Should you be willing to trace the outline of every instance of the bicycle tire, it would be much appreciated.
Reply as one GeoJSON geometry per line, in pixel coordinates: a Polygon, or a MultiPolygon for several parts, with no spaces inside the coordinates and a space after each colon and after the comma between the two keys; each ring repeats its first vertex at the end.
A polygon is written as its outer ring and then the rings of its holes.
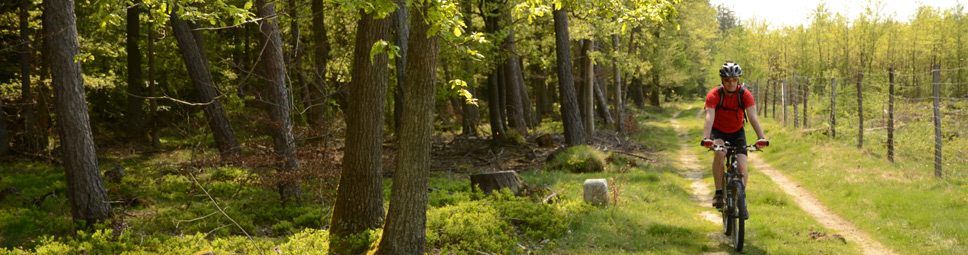
{"type": "Polygon", "coordinates": [[[745,210],[745,198],[742,196],[738,196],[737,201],[738,199],[737,207],[742,207],[737,212],[733,218],[734,224],[733,238],[734,244],[735,249],[737,252],[742,251],[744,245],[745,233],[745,221],[744,217],[741,212],[745,210]]]}
{"type": "Polygon", "coordinates": [[[732,196],[728,189],[725,190],[726,194],[724,194],[724,204],[722,210],[722,214],[724,233],[727,237],[732,235],[735,222],[733,219],[734,212],[736,208],[732,202],[732,196]]]}

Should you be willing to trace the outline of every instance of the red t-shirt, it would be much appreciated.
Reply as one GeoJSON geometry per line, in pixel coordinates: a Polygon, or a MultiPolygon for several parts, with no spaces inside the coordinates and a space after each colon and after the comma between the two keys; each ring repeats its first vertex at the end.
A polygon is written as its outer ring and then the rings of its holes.
{"type": "MultiPolygon", "coordinates": [[[[755,105],[754,99],[752,93],[748,90],[744,90],[743,99],[744,107],[738,107],[739,102],[736,93],[729,94],[724,92],[725,97],[722,103],[722,108],[715,111],[715,118],[713,127],[722,132],[727,133],[733,133],[744,127],[744,115],[742,110],[755,105]]],[[[716,109],[720,100],[720,96],[718,89],[722,86],[716,86],[706,96],[705,108],[711,108],[716,109]]]]}

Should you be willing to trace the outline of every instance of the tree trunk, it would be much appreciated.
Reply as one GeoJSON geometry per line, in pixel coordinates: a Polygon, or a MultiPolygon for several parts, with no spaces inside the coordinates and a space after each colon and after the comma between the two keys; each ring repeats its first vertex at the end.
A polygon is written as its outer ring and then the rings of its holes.
{"type": "Polygon", "coordinates": [[[506,72],[504,72],[504,65],[501,65],[496,68],[497,77],[496,82],[496,86],[498,91],[499,101],[498,99],[499,104],[498,104],[500,111],[500,124],[502,125],[502,129],[506,131],[509,130],[508,120],[508,116],[507,111],[508,111],[507,102],[507,93],[506,72]]]}
{"type": "Polygon", "coordinates": [[[144,87],[141,68],[142,58],[138,44],[140,39],[140,22],[139,17],[142,9],[140,0],[135,0],[131,6],[127,8],[126,42],[128,81],[127,96],[126,119],[127,135],[136,143],[141,143],[145,142],[145,114],[143,107],[145,102],[144,95],[144,87]]]}
{"type": "MultiPolygon", "coordinates": [[[[624,128],[623,111],[624,103],[623,105],[622,88],[621,72],[617,63],[613,64],[614,80],[614,104],[613,108],[615,112],[615,123],[616,129],[620,133],[624,134],[625,132],[624,128]]],[[[619,42],[619,34],[612,34],[613,44],[613,52],[618,53],[620,49],[619,42]]]]}
{"type": "Polygon", "coordinates": [[[330,44],[328,40],[325,22],[324,0],[312,0],[312,20],[314,48],[314,66],[313,81],[308,91],[309,105],[307,109],[308,119],[312,127],[318,130],[325,126],[327,107],[327,102],[329,95],[329,87],[326,80],[326,76],[330,50],[330,44]]]}
{"type": "MultiPolygon", "coordinates": [[[[303,60],[303,48],[300,42],[301,33],[299,23],[299,17],[300,15],[298,5],[296,0],[290,0],[289,3],[290,29],[290,48],[291,52],[285,54],[285,56],[291,58],[283,63],[289,63],[290,74],[295,76],[295,80],[297,87],[293,87],[290,94],[296,94],[295,92],[300,90],[304,92],[302,96],[303,109],[307,109],[312,106],[311,104],[311,100],[306,92],[310,91],[309,87],[307,84],[305,74],[303,71],[302,58],[303,60]]],[[[309,123],[308,118],[306,118],[307,123],[309,123]]],[[[308,111],[304,111],[304,113],[308,113],[308,111]]]]}
{"type": "MultiPolygon", "coordinates": [[[[546,106],[549,99],[547,90],[545,85],[543,81],[537,78],[531,78],[530,84],[531,82],[534,87],[534,92],[536,96],[536,118],[539,123],[546,113],[546,106]]],[[[538,68],[533,68],[532,68],[531,72],[532,76],[540,76],[538,68]]],[[[534,67],[534,65],[530,66],[534,67]]]]}
{"type": "Polygon", "coordinates": [[[360,254],[368,247],[353,242],[354,238],[365,231],[380,228],[383,222],[384,212],[383,206],[382,151],[384,111],[388,76],[388,55],[384,53],[377,54],[371,59],[370,54],[372,45],[380,40],[390,40],[391,19],[374,19],[374,13],[368,14],[361,10],[353,56],[350,91],[350,99],[346,114],[347,131],[342,169],[330,227],[330,252],[337,254],[360,254]]]}
{"type": "MultiPolygon", "coordinates": [[[[46,148],[48,145],[48,135],[50,131],[51,120],[50,107],[50,103],[52,99],[52,93],[46,81],[50,79],[50,66],[48,46],[49,39],[48,36],[48,27],[42,24],[42,28],[37,38],[41,39],[40,54],[41,66],[40,77],[42,82],[37,83],[38,92],[37,99],[37,108],[38,124],[41,136],[42,146],[46,148]]],[[[42,14],[43,16],[47,14],[42,14]]]]}
{"type": "Polygon", "coordinates": [[[286,84],[286,74],[282,46],[282,40],[278,28],[275,7],[275,3],[268,3],[264,0],[256,0],[259,16],[264,19],[260,21],[260,33],[264,49],[261,69],[266,80],[268,99],[268,112],[271,121],[269,129],[273,138],[275,157],[279,162],[279,168],[284,176],[277,184],[284,205],[291,200],[301,205],[301,191],[300,186],[293,175],[299,169],[296,153],[295,141],[292,132],[293,125],[290,117],[291,109],[289,100],[290,96],[286,84]]]}
{"type": "Polygon", "coordinates": [[[37,124],[33,96],[31,89],[30,73],[32,68],[30,61],[31,55],[28,17],[29,1],[20,1],[19,11],[20,31],[21,40],[20,49],[20,53],[22,96],[22,115],[24,116],[25,134],[25,150],[30,153],[36,153],[42,150],[40,137],[40,131],[37,124]]]}
{"type": "MultiPolygon", "coordinates": [[[[480,123],[480,112],[478,105],[465,103],[467,101],[461,98],[461,103],[463,112],[462,125],[462,135],[478,136],[478,126],[480,123]]],[[[463,69],[460,76],[467,84],[467,91],[475,97],[479,97],[475,89],[475,84],[472,72],[470,72],[471,68],[471,58],[464,56],[461,61],[463,69]]],[[[469,34],[471,31],[472,19],[471,15],[472,9],[471,1],[460,1],[464,22],[467,25],[469,34]]]]}
{"type": "Polygon", "coordinates": [[[523,109],[525,121],[529,129],[535,129],[539,124],[538,120],[537,120],[533,103],[527,89],[527,84],[525,81],[523,70],[524,67],[522,58],[517,58],[516,64],[519,71],[515,74],[519,82],[520,88],[519,88],[521,103],[523,109]]]}
{"type": "Polygon", "coordinates": [[[5,156],[9,151],[9,139],[7,129],[7,125],[6,114],[4,110],[3,111],[4,106],[2,100],[0,100],[0,157],[5,156]]]}
{"type": "Polygon", "coordinates": [[[636,76],[632,78],[632,81],[630,86],[630,90],[632,93],[632,97],[634,105],[639,108],[642,108],[644,103],[643,86],[640,78],[636,76]]]}
{"type": "Polygon", "coordinates": [[[586,144],[585,133],[581,123],[581,117],[578,111],[578,100],[575,94],[574,79],[572,72],[572,61],[570,51],[570,39],[568,27],[568,18],[567,10],[563,8],[553,11],[553,15],[555,30],[557,65],[557,69],[559,85],[559,89],[561,97],[561,109],[562,119],[567,146],[583,145],[586,144]]]}
{"type": "Polygon", "coordinates": [[[438,36],[426,37],[430,25],[425,23],[424,13],[428,12],[429,8],[425,6],[422,10],[415,12],[411,19],[414,31],[409,38],[411,44],[408,50],[411,57],[406,64],[408,73],[406,75],[408,85],[403,92],[409,101],[403,108],[403,115],[408,117],[402,122],[398,142],[399,149],[396,158],[396,167],[389,208],[383,234],[376,254],[421,254],[425,252],[426,238],[426,217],[428,198],[428,184],[430,164],[431,138],[433,130],[433,117],[435,94],[435,80],[439,49],[438,36]]]}
{"type": "Polygon", "coordinates": [[[88,111],[80,63],[74,59],[80,53],[73,1],[44,1],[45,10],[45,26],[50,26],[51,31],[60,31],[50,35],[49,51],[52,70],[58,70],[52,74],[52,84],[54,88],[60,137],[72,216],[75,221],[83,220],[89,223],[98,223],[110,217],[111,210],[98,166],[95,147],[89,121],[88,111]]]}
{"type": "Polygon", "coordinates": [[[592,60],[590,55],[593,50],[593,41],[589,39],[584,39],[582,46],[583,57],[582,60],[583,82],[581,98],[583,107],[582,116],[585,132],[589,137],[593,136],[595,132],[594,122],[595,118],[594,111],[594,97],[595,95],[594,72],[592,60]]]}
{"type": "Polygon", "coordinates": [[[503,145],[507,140],[507,136],[504,130],[500,104],[500,90],[496,87],[500,86],[497,81],[497,70],[492,70],[487,79],[488,85],[489,86],[488,93],[489,95],[488,100],[489,120],[491,128],[492,138],[492,146],[498,146],[503,145]]]}
{"type": "Polygon", "coordinates": [[[526,99],[522,98],[523,80],[520,75],[522,71],[515,51],[514,32],[512,28],[510,33],[504,41],[503,45],[504,51],[509,54],[503,65],[504,75],[504,82],[507,93],[507,107],[509,127],[516,129],[521,136],[527,134],[527,124],[525,120],[524,111],[525,106],[524,102],[526,99]]]}
{"type": "MultiPolygon", "coordinates": [[[[148,34],[148,67],[149,89],[149,97],[153,98],[156,96],[157,86],[155,82],[155,77],[154,72],[155,68],[154,48],[155,38],[153,25],[150,21],[148,24],[149,29],[148,34]]],[[[149,123],[151,130],[151,141],[153,148],[157,149],[161,148],[160,137],[160,132],[158,124],[157,107],[157,103],[156,99],[150,99],[149,118],[149,123]]]]}
{"type": "Polygon", "coordinates": [[[397,8],[391,15],[394,38],[394,44],[400,48],[399,55],[395,60],[397,86],[394,91],[394,111],[393,116],[394,132],[399,138],[401,123],[405,115],[402,114],[403,105],[407,103],[406,96],[403,92],[406,88],[406,80],[405,76],[406,66],[406,62],[408,47],[409,29],[408,18],[409,14],[406,1],[402,0],[393,0],[397,3],[397,8]]]}
{"type": "MultiPolygon", "coordinates": [[[[602,118],[604,120],[604,124],[607,125],[614,123],[614,121],[608,108],[606,96],[604,89],[605,84],[602,77],[603,76],[595,75],[595,102],[598,113],[602,118]]],[[[600,65],[594,65],[595,73],[601,73],[601,69],[600,65]]]]}
{"type": "MultiPolygon", "coordinates": [[[[500,68],[496,68],[491,70],[487,77],[488,87],[488,102],[489,119],[492,136],[492,146],[499,146],[505,144],[507,140],[505,125],[504,106],[503,100],[504,96],[501,87],[503,76],[500,68]]],[[[485,27],[485,32],[494,33],[498,31],[498,18],[500,14],[496,7],[489,7],[492,3],[483,1],[481,13],[488,12],[490,15],[484,15],[485,27]],[[484,9],[486,7],[492,10],[484,9]]]]}
{"type": "Polygon", "coordinates": [[[204,44],[201,38],[196,38],[188,24],[177,16],[177,5],[170,14],[170,20],[175,36],[193,83],[198,93],[200,101],[206,104],[204,109],[217,146],[224,160],[235,158],[240,154],[240,148],[221,103],[217,100],[219,96],[212,79],[207,62],[204,58],[205,49],[198,46],[204,44]]]}

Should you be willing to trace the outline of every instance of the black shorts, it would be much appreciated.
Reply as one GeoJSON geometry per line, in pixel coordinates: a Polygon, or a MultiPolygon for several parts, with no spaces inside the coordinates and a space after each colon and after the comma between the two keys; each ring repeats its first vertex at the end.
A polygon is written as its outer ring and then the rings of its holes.
{"type": "Polygon", "coordinates": [[[731,146],[744,146],[737,149],[736,154],[748,155],[745,145],[747,145],[746,140],[745,128],[742,128],[737,131],[733,133],[724,133],[714,127],[711,133],[711,140],[721,139],[725,142],[729,142],[731,146]]]}

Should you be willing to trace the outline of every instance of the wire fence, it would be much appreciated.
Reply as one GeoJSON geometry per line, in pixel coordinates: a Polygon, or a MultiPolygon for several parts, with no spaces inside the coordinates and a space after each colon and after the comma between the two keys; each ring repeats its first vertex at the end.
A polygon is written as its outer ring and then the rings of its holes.
{"type": "Polygon", "coordinates": [[[754,81],[749,86],[757,102],[758,115],[776,120],[785,126],[828,139],[855,142],[858,147],[886,160],[896,163],[914,163],[920,169],[934,169],[935,176],[947,179],[968,180],[968,130],[968,82],[964,78],[968,72],[968,67],[942,69],[935,65],[932,71],[907,73],[891,69],[868,73],[861,72],[849,77],[814,77],[797,75],[775,80],[754,81]]]}

